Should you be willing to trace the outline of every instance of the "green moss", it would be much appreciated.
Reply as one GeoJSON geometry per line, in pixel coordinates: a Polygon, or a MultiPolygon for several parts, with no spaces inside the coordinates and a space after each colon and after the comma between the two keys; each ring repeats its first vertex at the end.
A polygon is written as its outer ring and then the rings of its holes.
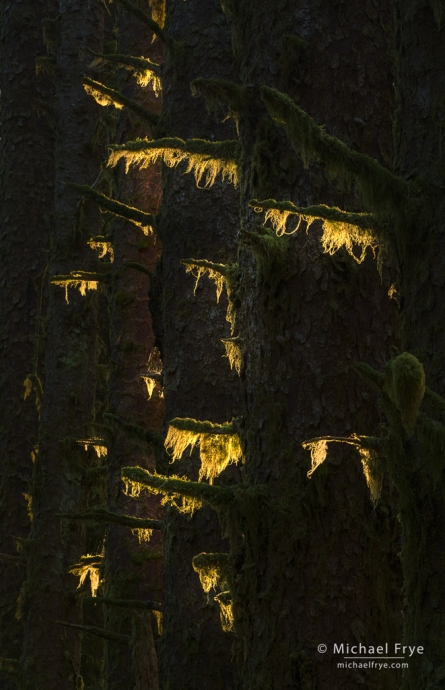
{"type": "Polygon", "coordinates": [[[289,244],[286,237],[278,237],[272,229],[262,226],[257,226],[257,233],[240,228],[240,238],[243,243],[250,248],[255,257],[258,271],[260,279],[265,282],[276,282],[281,278],[287,264],[289,244]]]}
{"type": "Polygon", "coordinates": [[[372,211],[384,215],[391,215],[399,217],[407,202],[410,192],[410,185],[379,164],[376,160],[367,155],[355,152],[338,139],[327,134],[324,129],[316,124],[312,118],[295,104],[288,96],[268,87],[261,87],[262,98],[271,117],[283,125],[290,140],[306,164],[313,160],[322,162],[326,167],[329,174],[348,189],[354,189],[367,207],[372,211]]]}

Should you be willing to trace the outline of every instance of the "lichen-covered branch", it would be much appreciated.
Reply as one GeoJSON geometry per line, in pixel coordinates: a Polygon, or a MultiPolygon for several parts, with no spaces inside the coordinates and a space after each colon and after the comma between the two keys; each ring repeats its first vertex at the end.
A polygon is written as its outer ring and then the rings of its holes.
{"type": "Polygon", "coordinates": [[[129,221],[143,230],[144,234],[153,233],[154,220],[154,216],[139,209],[110,198],[96,191],[87,185],[80,185],[68,182],[66,185],[92,200],[102,208],[112,213],[129,221]]]}
{"type": "Polygon", "coordinates": [[[114,53],[104,54],[89,50],[87,52],[95,58],[89,67],[100,67],[105,63],[109,63],[121,66],[128,70],[133,72],[137,82],[140,86],[145,87],[152,83],[155,94],[157,95],[162,91],[161,78],[161,69],[159,65],[144,57],[139,57],[114,53]]]}
{"type": "Polygon", "coordinates": [[[307,207],[298,207],[290,201],[276,201],[272,199],[261,201],[254,199],[248,203],[258,212],[265,212],[265,221],[270,220],[277,235],[292,234],[298,230],[302,220],[307,224],[307,230],[314,221],[319,220],[323,221],[323,229],[322,244],[325,252],[332,255],[343,246],[358,263],[363,263],[368,246],[374,251],[378,245],[382,231],[373,215],[368,213],[354,213],[346,212],[338,208],[324,205],[318,205],[307,207]],[[289,215],[295,215],[299,218],[295,228],[291,230],[286,230],[286,223],[289,215]],[[355,244],[361,248],[361,254],[358,258],[353,251],[355,244]]]}
{"type": "Polygon", "coordinates": [[[87,511],[80,513],[61,513],[60,517],[68,518],[71,520],[80,520],[101,522],[114,523],[129,527],[135,529],[162,529],[162,521],[149,518],[140,518],[127,515],[113,513],[102,508],[92,508],[87,511]]]}
{"type": "Polygon", "coordinates": [[[236,295],[238,282],[237,278],[239,268],[238,264],[233,263],[225,264],[216,263],[205,260],[195,259],[180,260],[186,268],[186,272],[190,272],[195,278],[194,294],[195,294],[199,281],[203,275],[207,274],[210,279],[215,283],[217,301],[218,303],[224,286],[226,289],[228,302],[227,307],[226,319],[231,325],[231,333],[234,333],[236,314],[236,295]]]}
{"type": "Polygon", "coordinates": [[[190,500],[194,503],[194,509],[200,508],[204,502],[215,509],[220,510],[228,507],[235,501],[236,495],[234,489],[227,487],[216,487],[208,484],[190,481],[178,478],[167,477],[151,473],[139,467],[127,467],[122,469],[122,478],[132,496],[137,496],[143,488],[155,494],[162,494],[169,498],[184,498],[190,500]]]}
{"type": "Polygon", "coordinates": [[[73,271],[67,275],[56,275],[50,278],[50,283],[65,288],[65,298],[67,303],[69,303],[68,292],[68,288],[71,287],[78,288],[82,296],[85,296],[87,290],[97,290],[99,283],[108,283],[111,277],[110,274],[81,271],[73,271]]]}
{"type": "Polygon", "coordinates": [[[118,599],[103,597],[92,597],[89,599],[83,599],[92,604],[103,604],[105,605],[126,608],[158,611],[162,611],[162,604],[155,602],[138,600],[118,599]]]}
{"type": "Polygon", "coordinates": [[[227,588],[227,579],[228,559],[229,557],[227,553],[201,553],[193,558],[192,563],[194,570],[198,573],[203,590],[207,593],[218,585],[225,589],[227,588]]]}
{"type": "Polygon", "coordinates": [[[322,161],[330,174],[346,187],[355,189],[368,209],[383,215],[390,215],[398,217],[403,213],[410,191],[409,184],[386,169],[370,156],[353,151],[345,144],[335,137],[328,135],[322,127],[318,126],[310,116],[300,108],[286,95],[264,85],[261,89],[262,98],[271,117],[283,125],[289,138],[306,164],[313,160],[322,161]]]}
{"type": "Polygon", "coordinates": [[[126,97],[118,91],[90,78],[84,76],[83,83],[85,91],[94,98],[99,105],[106,106],[112,105],[119,109],[125,106],[140,117],[149,127],[154,128],[159,124],[159,116],[151,112],[131,99],[126,97]]]}
{"type": "Polygon", "coordinates": [[[199,476],[199,481],[204,478],[208,479],[211,485],[215,478],[231,463],[238,463],[242,458],[242,452],[239,435],[233,423],[215,424],[209,421],[203,421],[187,418],[175,418],[170,422],[167,436],[165,442],[165,447],[171,454],[173,461],[180,459],[187,448],[192,452],[195,445],[199,446],[201,465],[199,476]]]}
{"type": "Polygon", "coordinates": [[[124,262],[123,265],[124,266],[128,268],[131,268],[140,272],[144,273],[149,276],[151,277],[153,276],[153,272],[151,271],[145,266],[137,262],[124,262]]]}
{"type": "Polygon", "coordinates": [[[130,644],[130,636],[123,635],[101,628],[93,626],[76,624],[71,623],[63,621],[58,620],[54,622],[63,626],[72,628],[84,632],[88,633],[93,634],[100,637],[123,644],[130,644]]]}
{"type": "Polygon", "coordinates": [[[169,167],[175,167],[183,161],[187,161],[186,173],[193,171],[198,188],[204,177],[204,187],[207,188],[213,185],[218,174],[236,186],[238,182],[238,168],[237,163],[240,153],[239,141],[233,140],[214,142],[201,139],[190,139],[186,141],[179,138],[167,138],[151,141],[146,138],[128,142],[122,145],[110,145],[112,151],[108,160],[108,166],[115,166],[121,159],[125,159],[127,172],[131,165],[136,165],[140,168],[145,168],[160,159],[169,167]]]}

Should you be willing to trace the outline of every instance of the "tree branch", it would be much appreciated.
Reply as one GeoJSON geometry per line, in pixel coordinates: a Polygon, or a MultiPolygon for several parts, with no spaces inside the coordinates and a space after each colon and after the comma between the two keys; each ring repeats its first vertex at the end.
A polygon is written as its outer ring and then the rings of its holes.
{"type": "Polygon", "coordinates": [[[109,100],[109,103],[100,103],[103,105],[117,104],[122,107],[123,105],[139,116],[151,128],[158,126],[160,120],[159,116],[151,112],[136,102],[126,97],[117,90],[110,88],[99,82],[84,76],[83,81],[84,87],[87,93],[95,97],[94,91],[105,96],[105,100],[109,100]]]}
{"type": "Polygon", "coordinates": [[[170,478],[159,475],[155,475],[139,467],[125,467],[122,471],[122,477],[124,481],[138,485],[142,488],[146,488],[155,493],[161,493],[171,497],[181,497],[193,499],[207,503],[212,507],[218,510],[227,507],[233,503],[235,499],[235,493],[233,488],[225,487],[216,487],[212,485],[185,480],[177,478],[170,478]]]}
{"type": "Polygon", "coordinates": [[[306,207],[298,207],[290,201],[279,202],[272,199],[261,201],[254,199],[249,202],[249,206],[257,210],[262,211],[275,210],[279,212],[314,218],[314,220],[327,220],[327,221],[344,223],[356,226],[369,231],[376,231],[377,224],[373,214],[365,213],[353,213],[344,211],[336,207],[331,207],[324,205],[317,205],[306,207]]]}
{"type": "Polygon", "coordinates": [[[102,208],[110,212],[131,222],[145,231],[152,232],[154,224],[154,216],[139,209],[110,198],[96,191],[87,185],[79,185],[67,181],[66,186],[89,198],[96,203],[102,208]]]}
{"type": "Polygon", "coordinates": [[[306,163],[313,159],[322,161],[326,165],[328,172],[348,187],[354,187],[367,207],[376,212],[400,217],[409,196],[410,186],[406,181],[390,172],[371,157],[354,151],[338,139],[327,134],[322,127],[318,126],[310,116],[301,109],[286,95],[264,85],[261,89],[262,98],[271,117],[283,125],[289,138],[306,163]]]}
{"type": "Polygon", "coordinates": [[[149,601],[118,599],[99,597],[83,598],[83,600],[91,604],[102,604],[112,606],[134,609],[141,609],[157,611],[162,611],[162,604],[150,601],[149,601]]]}
{"type": "Polygon", "coordinates": [[[130,636],[122,635],[117,633],[93,626],[70,623],[58,620],[54,622],[65,627],[69,627],[75,629],[92,634],[113,641],[117,642],[121,644],[130,644],[130,636]]]}
{"type": "Polygon", "coordinates": [[[162,521],[149,518],[140,518],[123,514],[123,515],[110,512],[102,508],[92,508],[87,511],[80,513],[64,513],[58,514],[58,517],[62,517],[71,519],[92,521],[113,523],[118,524],[132,528],[141,529],[162,529],[162,521]]]}

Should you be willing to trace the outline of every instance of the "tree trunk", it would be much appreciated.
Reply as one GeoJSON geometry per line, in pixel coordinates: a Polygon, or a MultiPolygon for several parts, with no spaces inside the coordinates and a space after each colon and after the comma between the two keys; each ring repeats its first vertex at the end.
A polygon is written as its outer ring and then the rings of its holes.
{"type": "MultiPolygon", "coordinates": [[[[53,2],[24,2],[3,4],[1,14],[1,153],[0,282],[2,293],[0,304],[0,359],[1,363],[0,436],[2,455],[0,482],[0,575],[2,585],[2,605],[0,611],[0,658],[17,659],[20,654],[22,629],[16,617],[17,601],[24,576],[24,564],[16,552],[15,541],[26,540],[30,529],[27,501],[38,430],[38,412],[32,396],[24,402],[24,382],[30,373],[42,377],[42,322],[46,298],[45,283],[45,252],[49,243],[48,216],[51,212],[53,193],[53,134],[49,119],[39,110],[38,101],[52,104],[54,88],[47,74],[36,75],[36,56],[44,53],[41,22],[53,8],[53,2]]],[[[8,690],[13,682],[2,670],[0,684],[8,690]]]]}
{"type": "MultiPolygon", "coordinates": [[[[83,446],[77,442],[86,438],[86,424],[94,419],[97,343],[97,311],[100,306],[99,294],[92,292],[83,297],[68,286],[69,304],[65,303],[64,291],[54,283],[50,288],[46,338],[45,385],[40,431],[39,450],[34,466],[33,489],[33,524],[30,539],[26,545],[27,579],[20,595],[25,629],[24,646],[20,669],[22,686],[25,690],[43,687],[47,690],[73,690],[79,683],[80,648],[78,632],[60,626],[58,621],[75,623],[79,621],[75,579],[67,570],[79,560],[82,550],[82,536],[78,523],[60,519],[57,513],[77,511],[80,503],[80,485],[86,457],[83,446]]],[[[49,272],[50,279],[68,275],[70,271],[95,269],[97,265],[93,252],[86,246],[84,234],[98,232],[98,213],[94,207],[86,207],[84,228],[79,211],[77,193],[64,186],[66,182],[92,183],[96,177],[99,151],[94,152],[94,137],[97,121],[97,107],[85,93],[81,81],[82,66],[78,55],[85,46],[100,51],[102,36],[102,8],[100,3],[84,4],[75,0],[60,0],[59,15],[46,24],[46,41],[56,53],[57,115],[55,157],[56,170],[53,231],[49,272]]]]}
{"type": "MultiPolygon", "coordinates": [[[[119,221],[114,224],[113,245],[115,276],[110,304],[111,332],[110,406],[113,413],[122,420],[153,430],[159,430],[163,417],[162,389],[158,381],[149,399],[145,377],[151,369],[160,370],[160,361],[154,346],[155,340],[149,308],[149,275],[125,265],[132,262],[144,266],[147,271],[154,272],[161,250],[153,234],[145,236],[141,230],[130,223],[119,221]]],[[[162,601],[162,542],[160,530],[155,530],[148,538],[121,525],[109,524],[107,531],[105,554],[105,596],[112,598],[162,601]]],[[[114,512],[158,519],[163,516],[158,496],[147,496],[137,503],[124,492],[120,470],[130,462],[153,470],[155,466],[154,448],[130,437],[119,428],[112,437],[108,457],[109,474],[108,509],[114,512]]],[[[107,641],[105,660],[105,687],[109,690],[132,690],[142,688],[152,672],[149,689],[156,690],[158,682],[153,636],[139,639],[151,623],[146,612],[144,620],[137,618],[134,628],[133,661],[131,648],[107,641]],[[144,649],[155,661],[145,666],[140,661],[144,649]]],[[[120,169],[116,180],[121,200],[154,215],[160,202],[160,167],[154,164],[148,172],[131,169],[126,177],[120,169]]],[[[142,55],[159,64],[162,53],[158,42],[152,43],[153,34],[122,10],[119,22],[121,37],[118,53],[142,55]]],[[[118,633],[129,634],[135,614],[130,610],[109,605],[106,609],[106,627],[118,633]]],[[[123,90],[125,94],[154,113],[160,110],[161,104],[151,87],[143,89],[134,86],[134,77],[130,76],[123,90]]],[[[119,130],[119,141],[126,141],[129,135],[143,137],[151,134],[137,118],[125,113],[119,130]]]]}
{"type": "MultiPolygon", "coordinates": [[[[216,306],[214,285],[204,277],[194,296],[192,279],[179,260],[193,258],[225,263],[235,258],[235,231],[237,223],[236,194],[232,187],[219,181],[209,190],[198,190],[190,175],[184,176],[184,166],[175,171],[164,169],[163,200],[159,230],[163,248],[162,271],[162,297],[163,351],[166,415],[167,422],[178,416],[222,423],[238,415],[236,375],[229,368],[220,339],[231,335],[225,320],[224,296],[216,306]]],[[[172,690],[221,690],[235,687],[231,656],[232,635],[221,631],[218,605],[210,599],[208,603],[197,574],[192,567],[192,558],[201,552],[227,550],[226,543],[220,540],[220,528],[216,516],[207,508],[191,516],[179,513],[175,508],[167,508],[164,538],[164,566],[163,629],[161,659],[161,685],[172,690]]],[[[230,78],[230,31],[217,0],[188,3],[177,0],[167,3],[166,29],[175,40],[185,44],[177,63],[169,63],[163,74],[164,111],[168,135],[186,139],[196,137],[213,140],[234,138],[234,126],[215,123],[214,115],[206,114],[201,100],[192,99],[189,82],[198,77],[216,76],[230,78]]],[[[199,461],[196,452],[173,465],[172,472],[197,480],[199,461]]]]}
{"type": "MultiPolygon", "coordinates": [[[[291,199],[299,208],[321,203],[341,206],[355,204],[348,195],[336,195],[316,168],[305,172],[288,151],[289,146],[260,105],[260,85],[284,89],[319,121],[326,122],[329,131],[377,156],[389,156],[391,112],[390,82],[387,70],[390,36],[383,33],[380,15],[371,6],[347,8],[326,3],[300,5],[297,13],[284,2],[277,7],[265,2],[254,6],[248,3],[226,3],[233,25],[233,42],[239,73],[246,88],[239,124],[242,148],[240,285],[241,305],[237,322],[246,353],[242,373],[243,424],[241,428],[248,482],[265,488],[252,503],[240,505],[235,524],[244,537],[232,544],[235,630],[240,640],[239,653],[244,656],[243,688],[355,688],[358,682],[370,684],[376,679],[371,670],[338,669],[333,645],[342,635],[349,644],[377,645],[381,639],[396,639],[400,625],[393,527],[384,510],[373,511],[357,454],[339,446],[329,451],[329,461],[308,480],[309,458],[301,443],[326,433],[345,437],[353,430],[372,431],[379,419],[363,406],[364,389],[348,371],[357,358],[383,363],[393,331],[391,305],[370,256],[361,271],[344,250],[332,258],[321,253],[318,233],[277,238],[257,228],[259,218],[248,205],[250,199],[291,199]],[[321,644],[327,645],[327,654],[316,651],[321,644]],[[372,340],[365,325],[372,320],[372,340]],[[371,56],[376,65],[366,72],[371,56]],[[353,40],[355,59],[348,51],[353,40]]],[[[398,676],[392,669],[389,675],[379,677],[380,687],[395,688],[398,676]]]]}

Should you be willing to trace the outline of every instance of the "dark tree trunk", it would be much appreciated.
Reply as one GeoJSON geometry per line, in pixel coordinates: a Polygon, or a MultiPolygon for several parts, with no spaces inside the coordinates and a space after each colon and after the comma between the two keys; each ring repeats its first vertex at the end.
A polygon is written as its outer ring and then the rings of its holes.
{"type": "MultiPolygon", "coordinates": [[[[80,504],[80,485],[86,457],[83,446],[77,442],[86,436],[86,424],[94,419],[97,343],[97,310],[100,304],[99,294],[92,292],[82,298],[74,288],[68,288],[70,302],[66,304],[63,289],[53,284],[50,289],[46,339],[45,381],[38,454],[34,465],[33,494],[34,519],[30,538],[26,545],[27,579],[20,594],[25,628],[24,645],[20,671],[23,689],[72,690],[79,683],[80,647],[78,632],[61,626],[57,621],[79,623],[75,578],[67,570],[78,561],[83,550],[80,524],[60,519],[57,513],[77,511],[80,504]]],[[[98,108],[85,93],[81,81],[82,65],[78,55],[85,46],[100,51],[102,36],[102,7],[100,3],[85,4],[74,0],[60,0],[58,16],[46,25],[47,41],[56,53],[57,86],[55,163],[56,167],[53,231],[49,272],[50,280],[74,270],[95,270],[97,263],[94,254],[85,243],[85,233],[98,234],[98,213],[94,207],[86,206],[84,217],[75,229],[76,213],[79,209],[77,193],[65,187],[65,182],[92,183],[97,176],[98,152],[94,153],[94,135],[96,131],[98,108]]]]}
{"type": "MultiPolygon", "coordinates": [[[[396,559],[392,541],[394,526],[384,512],[372,509],[358,454],[345,447],[330,448],[328,461],[308,482],[309,458],[301,443],[324,434],[347,436],[353,429],[372,433],[379,419],[362,404],[366,393],[349,369],[358,358],[383,363],[393,332],[394,311],[370,256],[361,271],[343,249],[332,258],[322,254],[318,233],[276,238],[256,230],[259,218],[247,205],[251,199],[291,200],[300,207],[323,203],[355,209],[349,196],[335,194],[322,173],[313,168],[307,173],[288,150],[289,144],[261,107],[259,87],[264,84],[287,91],[320,122],[343,139],[379,157],[388,158],[391,120],[391,76],[388,72],[391,35],[383,30],[382,10],[323,3],[300,5],[297,11],[284,2],[277,7],[267,3],[229,3],[239,74],[248,88],[240,117],[242,152],[240,272],[242,276],[238,332],[245,346],[242,398],[244,402],[242,434],[248,482],[265,486],[266,494],[247,506],[240,505],[237,526],[245,537],[233,545],[235,630],[242,642],[240,653],[244,655],[243,688],[355,688],[358,682],[375,683],[373,672],[337,669],[339,658],[333,655],[333,645],[342,635],[351,645],[360,642],[377,645],[381,639],[396,639],[400,624],[396,559]],[[327,644],[327,654],[317,653],[318,644],[327,644]],[[372,338],[366,326],[372,321],[372,338]],[[373,67],[365,71],[372,55],[373,67]]],[[[379,676],[380,687],[396,688],[398,675],[379,676]]]]}
{"type": "MultiPolygon", "coordinates": [[[[156,348],[149,306],[149,275],[125,265],[132,262],[144,267],[149,272],[154,272],[161,250],[153,234],[144,235],[141,229],[129,223],[118,221],[113,225],[114,281],[110,304],[111,333],[110,404],[112,412],[123,421],[137,424],[142,428],[158,431],[163,419],[162,388],[157,380],[150,400],[144,378],[150,370],[160,371],[161,364],[156,348]]],[[[107,531],[105,554],[105,597],[120,599],[162,601],[162,542],[160,530],[155,530],[148,541],[120,525],[110,524],[107,531]]],[[[112,690],[142,690],[150,677],[150,690],[156,690],[158,682],[153,636],[149,634],[152,621],[133,620],[134,633],[133,648],[107,641],[105,661],[105,688],[112,690]],[[155,661],[147,666],[144,660],[149,657],[155,661]]],[[[146,495],[138,503],[124,493],[121,471],[124,466],[135,464],[152,470],[156,467],[153,447],[127,435],[119,426],[111,440],[108,457],[109,474],[108,507],[112,512],[161,519],[162,510],[158,496],[146,495]]],[[[160,202],[160,168],[154,164],[148,172],[132,168],[126,176],[121,169],[117,178],[120,200],[155,215],[160,202]]],[[[163,55],[158,42],[152,43],[153,34],[123,10],[119,19],[120,36],[119,53],[147,57],[157,64],[163,55]]],[[[136,87],[133,75],[120,80],[120,91],[154,113],[161,110],[161,98],[156,96],[152,87],[136,87]]],[[[123,634],[131,634],[133,616],[140,615],[130,610],[108,605],[105,622],[108,629],[123,634]]],[[[151,135],[136,117],[124,113],[118,139],[124,143],[129,137],[151,135]]],[[[149,618],[151,614],[147,612],[142,615],[149,618]]]]}
{"type": "MultiPolygon", "coordinates": [[[[26,540],[30,527],[26,498],[30,493],[32,462],[38,435],[38,416],[33,392],[29,400],[24,401],[24,383],[29,374],[43,377],[41,353],[44,309],[46,299],[45,282],[46,250],[49,244],[49,217],[52,208],[53,190],[53,134],[49,119],[42,111],[41,101],[51,107],[54,89],[50,76],[43,74],[36,75],[36,56],[45,54],[41,22],[54,8],[54,3],[33,1],[3,4],[1,11],[1,62],[0,75],[2,135],[1,139],[0,284],[2,298],[0,302],[0,421],[0,443],[2,455],[0,481],[0,554],[0,572],[2,595],[0,614],[0,658],[18,659],[21,649],[22,628],[16,617],[17,601],[24,576],[24,565],[16,552],[15,540],[26,540]]],[[[10,688],[12,682],[2,670],[0,684],[6,690],[10,688]]]]}
{"type": "MultiPolygon", "coordinates": [[[[184,166],[174,171],[164,169],[163,200],[159,230],[163,248],[162,275],[163,294],[162,298],[163,352],[166,411],[167,422],[176,417],[186,417],[220,423],[230,420],[238,414],[236,375],[229,368],[220,339],[231,335],[225,317],[224,296],[216,306],[214,285],[204,277],[194,296],[193,280],[179,260],[192,258],[224,263],[234,259],[237,221],[236,192],[218,180],[210,190],[197,189],[191,175],[183,176],[184,166]]],[[[216,517],[208,508],[191,516],[181,514],[174,508],[167,508],[164,541],[164,599],[161,677],[163,689],[218,690],[235,687],[231,659],[232,636],[221,631],[218,605],[211,600],[207,602],[198,577],[192,566],[192,558],[201,552],[227,551],[227,544],[220,539],[220,527],[216,517]]],[[[231,78],[230,30],[217,0],[188,3],[177,0],[167,3],[166,29],[175,40],[184,43],[183,53],[176,64],[169,63],[163,78],[164,106],[167,135],[185,139],[196,137],[213,140],[234,138],[234,126],[217,124],[214,116],[206,113],[202,101],[192,99],[189,82],[198,77],[231,78]]],[[[185,457],[171,469],[174,473],[197,480],[199,461],[196,451],[191,458],[185,457]]]]}

